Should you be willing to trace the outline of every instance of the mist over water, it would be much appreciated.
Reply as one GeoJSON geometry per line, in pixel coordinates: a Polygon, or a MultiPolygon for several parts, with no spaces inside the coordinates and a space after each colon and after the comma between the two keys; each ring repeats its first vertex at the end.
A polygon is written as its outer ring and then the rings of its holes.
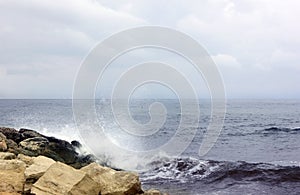
{"type": "MultiPolygon", "coordinates": [[[[200,100],[200,124],[194,124],[192,120],[184,132],[188,134],[191,129],[196,128],[197,132],[191,144],[180,157],[171,157],[162,153],[150,158],[142,158],[133,152],[124,153],[120,154],[108,147],[111,141],[120,146],[131,149],[142,150],[147,150],[158,147],[169,140],[173,136],[180,121],[180,103],[176,100],[159,99],[161,100],[134,100],[130,102],[130,111],[134,119],[141,124],[145,124],[150,120],[148,110],[151,103],[158,101],[164,105],[167,111],[166,123],[152,136],[139,139],[133,136],[129,136],[120,130],[109,110],[109,101],[95,100],[98,120],[96,122],[104,129],[106,137],[98,141],[99,151],[91,151],[87,148],[82,149],[94,153],[100,157],[99,161],[115,167],[138,171],[145,186],[164,189],[172,194],[198,194],[202,193],[235,194],[246,192],[253,194],[260,192],[267,194],[280,194],[284,193],[295,194],[300,191],[300,143],[300,100],[228,100],[227,111],[224,127],[215,145],[208,154],[200,158],[197,154],[210,119],[210,102],[206,100],[200,100]]],[[[0,126],[19,128],[28,128],[36,130],[42,133],[70,141],[75,140],[84,141],[77,129],[73,117],[71,100],[0,100],[0,126]]]]}

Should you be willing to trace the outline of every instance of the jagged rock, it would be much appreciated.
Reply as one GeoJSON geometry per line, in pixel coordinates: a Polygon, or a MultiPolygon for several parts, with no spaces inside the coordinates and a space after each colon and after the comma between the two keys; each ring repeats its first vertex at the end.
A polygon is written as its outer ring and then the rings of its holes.
{"type": "Polygon", "coordinates": [[[16,142],[16,143],[20,143],[18,142],[22,141],[22,137],[21,135],[16,129],[12,128],[0,127],[0,132],[5,135],[7,139],[10,139],[16,142]]]}
{"type": "Polygon", "coordinates": [[[52,154],[48,152],[49,156],[55,160],[63,162],[67,164],[71,164],[76,162],[78,155],[78,154],[75,150],[75,149],[69,142],[52,137],[47,137],[47,138],[49,141],[49,145],[47,146],[47,150],[52,152],[52,154]]]}
{"type": "Polygon", "coordinates": [[[25,181],[25,175],[24,177],[25,168],[25,163],[19,160],[13,159],[15,160],[0,160],[0,192],[22,192],[25,181]]]}
{"type": "Polygon", "coordinates": [[[70,194],[93,195],[98,195],[100,191],[99,185],[94,181],[84,172],[73,168],[69,166],[59,162],[57,162],[49,167],[49,168],[46,172],[37,182],[33,184],[31,191],[32,193],[40,195],[47,194],[59,195],[64,194],[70,194]]]}
{"type": "Polygon", "coordinates": [[[27,168],[26,167],[25,174],[25,178],[27,179],[31,179],[38,180],[46,171],[51,165],[55,163],[55,161],[51,159],[44,156],[37,156],[39,157],[34,157],[33,160],[32,164],[27,168]]]}
{"type": "Polygon", "coordinates": [[[14,140],[8,139],[7,138],[6,142],[8,149],[8,151],[12,152],[18,149],[18,144],[13,141],[14,140]]]}
{"type": "Polygon", "coordinates": [[[101,166],[96,163],[91,163],[91,164],[80,169],[81,170],[85,172],[95,181],[101,186],[101,195],[124,195],[139,194],[143,193],[139,179],[139,178],[137,174],[123,171],[116,171],[110,168],[101,166]]]}
{"type": "Polygon", "coordinates": [[[31,188],[33,184],[34,183],[44,174],[51,165],[55,163],[55,161],[49,158],[42,156],[37,156],[39,157],[34,157],[33,156],[31,165],[26,168],[25,173],[25,178],[26,180],[25,187],[24,191],[30,191],[31,188]]]}
{"type": "Polygon", "coordinates": [[[19,135],[20,133],[23,140],[25,139],[37,137],[43,137],[45,136],[33,130],[21,128],[19,131],[19,135]]]}
{"type": "Polygon", "coordinates": [[[4,152],[0,152],[0,159],[3,160],[11,160],[16,158],[16,155],[14,153],[4,152]]]}
{"type": "MultiPolygon", "coordinates": [[[[2,143],[4,150],[7,148],[7,151],[13,153],[17,155],[19,154],[23,154],[27,156],[33,156],[33,157],[41,155],[46,156],[55,160],[55,161],[59,161],[67,164],[72,166],[76,168],[80,168],[95,161],[95,158],[91,155],[79,155],[76,150],[80,148],[81,144],[77,141],[73,141],[72,144],[66,141],[58,139],[54,137],[49,137],[41,134],[33,130],[27,129],[21,129],[18,131],[12,128],[0,127],[0,131],[6,138],[6,143],[7,147],[2,143]]],[[[0,152],[1,150],[1,139],[0,137],[0,152]]]]}
{"type": "Polygon", "coordinates": [[[0,152],[3,152],[7,151],[8,147],[7,149],[6,139],[6,136],[0,132],[0,152]]]}
{"type": "Polygon", "coordinates": [[[72,146],[77,148],[81,148],[82,147],[81,143],[75,140],[71,141],[72,146]]]}
{"type": "Polygon", "coordinates": [[[40,137],[32,137],[34,138],[29,138],[24,140],[19,143],[19,144],[23,149],[40,153],[45,150],[46,146],[50,143],[49,142],[46,138],[40,137]]]}

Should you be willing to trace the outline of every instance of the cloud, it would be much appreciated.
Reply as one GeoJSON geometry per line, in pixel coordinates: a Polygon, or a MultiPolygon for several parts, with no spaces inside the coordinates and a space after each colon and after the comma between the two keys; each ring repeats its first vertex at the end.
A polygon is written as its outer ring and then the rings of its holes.
{"type": "Polygon", "coordinates": [[[74,79],[78,68],[81,62],[91,48],[98,42],[102,40],[107,36],[120,30],[142,24],[144,23],[143,19],[138,18],[127,13],[120,12],[106,7],[95,1],[65,0],[59,2],[47,0],[43,1],[31,0],[22,1],[12,0],[12,1],[0,1],[0,40],[1,44],[0,49],[0,66],[1,84],[6,82],[6,85],[1,85],[1,92],[2,96],[14,98],[32,97],[33,98],[46,97],[50,98],[71,97],[74,79]]]}
{"type": "Polygon", "coordinates": [[[88,52],[98,42],[112,34],[121,30],[142,25],[161,25],[177,29],[190,35],[206,48],[220,68],[221,74],[223,75],[228,94],[233,97],[280,97],[285,95],[289,97],[300,97],[300,90],[294,83],[299,83],[300,29],[298,23],[300,2],[291,0],[284,1],[276,0],[209,0],[199,1],[195,0],[187,1],[174,0],[171,7],[169,1],[133,0],[128,1],[92,0],[72,0],[52,1],[24,0],[26,1],[11,0],[9,1],[0,1],[0,81],[8,85],[1,85],[0,97],[56,97],[71,97],[72,86],[78,67],[88,52]],[[22,86],[22,90],[16,90],[22,86]]]}
{"type": "Polygon", "coordinates": [[[237,60],[232,56],[224,54],[217,54],[219,55],[212,56],[212,58],[215,62],[217,65],[222,66],[236,68],[240,68],[241,66],[237,60]]]}

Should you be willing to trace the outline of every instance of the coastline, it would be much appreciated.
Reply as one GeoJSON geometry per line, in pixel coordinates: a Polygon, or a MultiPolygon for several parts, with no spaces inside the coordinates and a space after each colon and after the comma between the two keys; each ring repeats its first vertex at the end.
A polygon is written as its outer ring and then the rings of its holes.
{"type": "Polygon", "coordinates": [[[64,140],[59,139],[41,134],[36,131],[28,129],[23,129],[17,130],[13,128],[0,127],[0,194],[69,194],[108,194],[130,195],[133,194],[158,195],[163,195],[160,191],[152,189],[146,191],[142,189],[141,183],[137,173],[118,170],[100,165],[95,162],[96,158],[91,155],[82,155],[76,151],[82,146],[79,142],[74,140],[70,143],[64,140]]]}

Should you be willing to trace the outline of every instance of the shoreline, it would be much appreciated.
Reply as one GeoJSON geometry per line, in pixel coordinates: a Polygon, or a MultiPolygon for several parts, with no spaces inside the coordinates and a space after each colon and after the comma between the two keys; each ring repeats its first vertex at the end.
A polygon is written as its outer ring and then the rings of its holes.
{"type": "Polygon", "coordinates": [[[79,154],[77,151],[81,146],[79,142],[75,140],[70,143],[67,141],[43,135],[34,130],[28,129],[23,129],[17,130],[13,128],[4,127],[0,127],[0,194],[39,194],[92,194],[112,194],[129,195],[134,194],[157,195],[164,195],[160,191],[152,189],[145,191],[142,188],[138,174],[133,172],[117,170],[110,167],[102,166],[96,163],[96,158],[90,154],[86,155],[79,154]]]}

